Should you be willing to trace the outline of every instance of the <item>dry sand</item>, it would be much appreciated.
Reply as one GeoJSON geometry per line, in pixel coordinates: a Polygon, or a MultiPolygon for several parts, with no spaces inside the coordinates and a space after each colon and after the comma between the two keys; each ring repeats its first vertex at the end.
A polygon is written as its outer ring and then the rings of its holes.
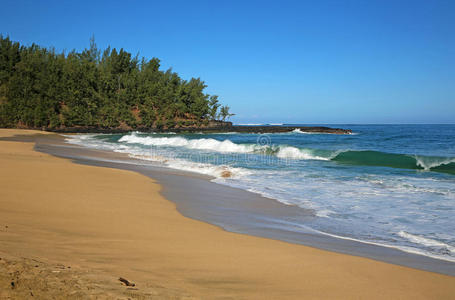
{"type": "MultiPolygon", "coordinates": [[[[160,195],[160,186],[150,179],[135,172],[74,164],[69,161],[33,151],[33,143],[0,141],[0,298],[12,299],[29,297],[45,299],[90,298],[199,299],[300,299],[304,298],[419,299],[450,299],[455,297],[455,277],[417,270],[358,257],[334,253],[294,244],[227,232],[217,227],[184,217],[177,212],[175,205],[160,195]],[[126,287],[117,280],[120,276],[136,283],[135,287],[126,287]]],[[[0,137],[38,133],[33,131],[2,129],[0,137]]]]}

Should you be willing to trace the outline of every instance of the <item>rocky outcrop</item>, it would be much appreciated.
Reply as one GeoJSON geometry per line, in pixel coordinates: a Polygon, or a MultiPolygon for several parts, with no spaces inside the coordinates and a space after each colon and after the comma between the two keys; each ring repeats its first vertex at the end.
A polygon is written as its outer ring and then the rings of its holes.
{"type": "Polygon", "coordinates": [[[218,124],[220,125],[215,127],[195,128],[191,128],[173,129],[170,131],[177,132],[201,132],[208,133],[227,132],[250,133],[258,133],[262,134],[271,133],[282,133],[294,131],[299,131],[303,133],[317,133],[340,134],[351,134],[352,130],[348,129],[334,128],[317,126],[313,127],[305,126],[274,126],[266,125],[254,126],[234,125],[218,124]]]}
{"type": "Polygon", "coordinates": [[[351,134],[353,130],[347,129],[335,128],[316,126],[317,127],[299,126],[233,126],[236,132],[246,132],[269,133],[276,133],[293,131],[297,130],[306,133],[320,133],[341,134],[351,134]]]}
{"type": "Polygon", "coordinates": [[[271,133],[281,133],[294,131],[296,130],[305,133],[317,133],[340,134],[350,134],[353,132],[349,129],[334,128],[318,126],[276,126],[266,125],[254,126],[234,125],[230,122],[216,121],[210,121],[209,123],[198,126],[191,126],[168,128],[152,128],[138,127],[134,128],[125,126],[121,126],[113,128],[95,127],[82,126],[74,127],[63,127],[51,129],[49,128],[32,128],[61,133],[124,133],[132,131],[149,132],[161,132],[190,133],[194,132],[215,133],[231,132],[246,133],[258,133],[262,134],[271,133]]]}

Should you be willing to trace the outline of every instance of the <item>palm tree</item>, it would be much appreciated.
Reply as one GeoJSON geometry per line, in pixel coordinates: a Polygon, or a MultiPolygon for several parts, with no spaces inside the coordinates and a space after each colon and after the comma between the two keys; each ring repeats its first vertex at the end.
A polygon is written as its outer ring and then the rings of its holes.
{"type": "Polygon", "coordinates": [[[223,122],[230,118],[231,117],[235,115],[229,112],[230,108],[229,106],[222,106],[220,109],[219,117],[223,122]]]}

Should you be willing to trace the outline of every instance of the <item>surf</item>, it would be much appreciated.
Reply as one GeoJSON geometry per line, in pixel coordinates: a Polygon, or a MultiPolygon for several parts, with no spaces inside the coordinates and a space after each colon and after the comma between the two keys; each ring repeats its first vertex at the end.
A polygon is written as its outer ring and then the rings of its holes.
{"type": "Polygon", "coordinates": [[[422,171],[431,171],[455,175],[455,157],[449,157],[427,156],[384,152],[372,150],[346,150],[342,149],[334,150],[303,148],[283,144],[279,145],[272,144],[268,145],[248,144],[236,143],[228,139],[220,140],[213,138],[205,138],[193,139],[181,136],[142,136],[135,133],[123,136],[117,141],[120,143],[133,144],[137,144],[145,146],[168,147],[183,147],[188,149],[209,151],[223,153],[233,153],[273,155],[280,159],[291,160],[310,160],[331,161],[342,165],[386,167],[422,171]]]}
{"type": "Polygon", "coordinates": [[[309,134],[294,132],[267,135],[234,133],[227,135],[202,133],[198,134],[171,134],[135,132],[124,134],[88,135],[67,135],[68,140],[78,145],[124,153],[147,164],[208,175],[211,181],[257,193],[287,205],[297,206],[314,211],[315,220],[306,224],[315,230],[348,239],[354,239],[368,243],[386,244],[401,250],[452,261],[455,256],[453,234],[453,226],[450,222],[454,200],[453,177],[449,174],[455,174],[455,154],[451,142],[451,135],[438,128],[429,136],[398,133],[394,127],[356,127],[357,135],[344,136],[309,134]],[[422,229],[419,224],[428,220],[435,222],[422,229]]]}

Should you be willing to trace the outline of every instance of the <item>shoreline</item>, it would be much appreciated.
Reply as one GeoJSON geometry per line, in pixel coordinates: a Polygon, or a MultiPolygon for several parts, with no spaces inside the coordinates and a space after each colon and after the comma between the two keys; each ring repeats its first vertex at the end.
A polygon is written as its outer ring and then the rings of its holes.
{"type": "Polygon", "coordinates": [[[163,188],[161,193],[165,198],[174,203],[181,214],[187,217],[217,226],[226,231],[260,237],[313,247],[324,250],[372,259],[379,261],[447,275],[455,276],[455,263],[417,253],[407,252],[399,248],[341,237],[337,237],[317,231],[308,227],[295,227],[290,221],[295,218],[302,220],[315,218],[313,211],[295,206],[286,205],[272,198],[268,198],[256,193],[233,187],[212,182],[211,176],[158,166],[154,163],[132,158],[125,154],[87,148],[63,142],[62,148],[56,147],[50,143],[36,143],[35,150],[59,157],[70,159],[79,164],[134,171],[157,181],[163,188]],[[282,224],[284,219],[287,223],[282,224]]]}
{"type": "MultiPolygon", "coordinates": [[[[161,186],[149,178],[130,171],[74,164],[68,160],[33,151],[33,144],[21,142],[7,142],[1,140],[0,157],[4,167],[2,175],[2,204],[7,210],[0,212],[3,219],[13,224],[8,235],[1,234],[2,248],[25,255],[40,256],[64,261],[73,260],[79,264],[114,274],[120,272],[137,282],[141,288],[151,282],[174,291],[181,290],[201,298],[246,298],[250,299],[277,298],[326,297],[349,298],[357,297],[380,298],[388,297],[413,298],[450,298],[455,292],[455,277],[442,275],[384,263],[350,255],[345,255],[304,246],[223,231],[212,225],[187,218],[178,213],[174,204],[161,195],[161,186]],[[24,183],[29,188],[18,194],[24,183]],[[40,213],[45,213],[48,218],[39,218],[40,213]],[[24,205],[18,206],[15,201],[22,201],[24,205]]],[[[27,133],[16,130],[7,131],[1,130],[1,136],[27,133]]],[[[162,194],[171,193],[163,187],[162,194]]]]}

